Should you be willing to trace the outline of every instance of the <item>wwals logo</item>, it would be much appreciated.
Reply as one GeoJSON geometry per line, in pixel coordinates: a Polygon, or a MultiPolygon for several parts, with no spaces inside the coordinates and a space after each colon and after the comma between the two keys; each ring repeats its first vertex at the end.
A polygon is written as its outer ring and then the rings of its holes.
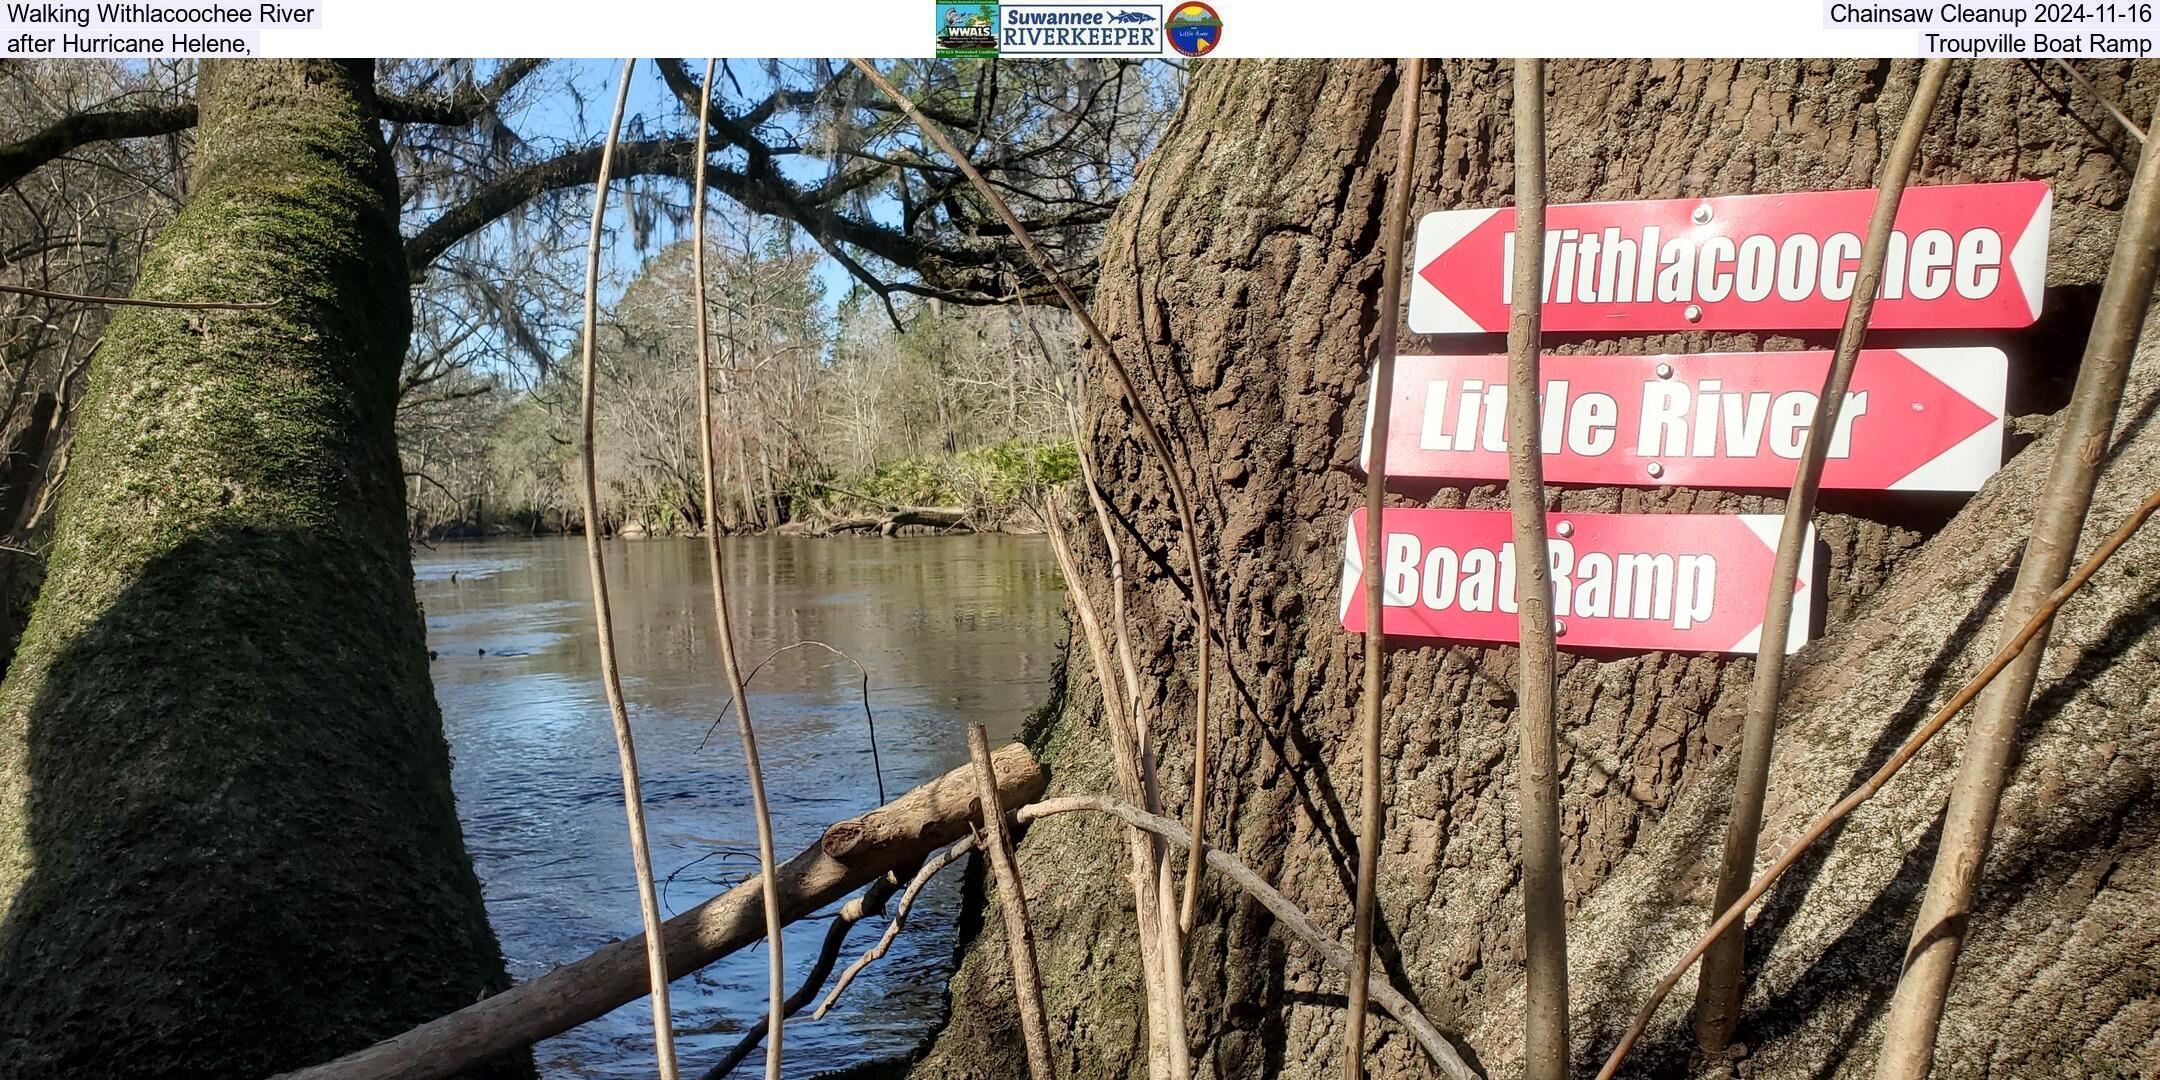
{"type": "Polygon", "coordinates": [[[940,58],[995,58],[999,53],[997,28],[1000,4],[994,2],[948,3],[935,3],[936,21],[936,56],[940,58]]]}

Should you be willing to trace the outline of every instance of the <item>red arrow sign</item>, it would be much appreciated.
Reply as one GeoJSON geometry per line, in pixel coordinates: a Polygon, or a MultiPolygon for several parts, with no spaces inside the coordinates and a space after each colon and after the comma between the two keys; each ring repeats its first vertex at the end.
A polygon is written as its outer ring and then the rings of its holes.
{"type": "MultiPolygon", "coordinates": [[[[1546,331],[1611,333],[1697,329],[1830,329],[1842,324],[1875,194],[1871,189],[1698,199],[1556,205],[1547,208],[1543,324],[1546,331]]],[[[2041,308],[2052,198],[2043,181],[1909,188],[1901,201],[1871,326],[1878,328],[2022,327],[2033,323],[2041,308]]],[[[1428,213],[1418,227],[1408,325],[1419,334],[1495,333],[1507,330],[1514,236],[1512,208],[1428,213]]]]}
{"type": "MultiPolygon", "coordinates": [[[[1759,653],[1764,606],[1782,519],[1774,515],[1553,514],[1548,517],[1557,641],[1561,647],[1759,653]]],[[[1505,511],[1391,508],[1384,513],[1383,628],[1389,635],[1503,643],[1519,640],[1511,514],[1505,511]]],[[[1350,519],[1342,577],[1341,622],[1351,633],[1365,630],[1363,550],[1366,515],[1361,508],[1350,519]]],[[[1796,651],[1809,637],[1814,533],[1810,526],[1787,651],[1796,651]]]]}
{"type": "MultiPolygon", "coordinates": [[[[1547,355],[1541,362],[1541,440],[1547,481],[1573,484],[1787,489],[1791,485],[1832,353],[1817,351],[1639,356],[1547,355]]],[[[1826,459],[1822,486],[1833,489],[1975,491],[2001,464],[2007,358],[1995,348],[1864,350],[1859,358],[1826,459]]],[[[1473,480],[1507,479],[1507,358],[1503,356],[1398,356],[1395,395],[1386,445],[1388,475],[1473,480]]]]}

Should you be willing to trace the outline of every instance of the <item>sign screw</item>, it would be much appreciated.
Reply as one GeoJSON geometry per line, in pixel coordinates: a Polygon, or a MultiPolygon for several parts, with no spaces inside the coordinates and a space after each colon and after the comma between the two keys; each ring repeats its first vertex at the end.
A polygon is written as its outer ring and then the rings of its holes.
{"type": "Polygon", "coordinates": [[[1566,624],[1563,620],[1555,619],[1553,623],[1555,637],[1564,637],[1567,630],[1566,624]]]}
{"type": "Polygon", "coordinates": [[[1662,477],[1665,471],[1661,463],[1655,462],[1650,462],[1647,467],[1648,475],[1654,478],[1662,477]]]}
{"type": "Polygon", "coordinates": [[[1700,321],[1703,315],[1703,310],[1699,304],[1689,304],[1684,311],[1684,315],[1687,320],[1692,323],[1700,321]]]}
{"type": "Polygon", "coordinates": [[[1567,538],[1572,536],[1574,532],[1574,528],[1571,522],[1563,520],[1557,524],[1555,531],[1558,536],[1562,538],[1567,538]]]}
{"type": "Polygon", "coordinates": [[[1695,225],[1704,225],[1710,223],[1714,214],[1709,204],[1705,202],[1694,208],[1691,218],[1695,225]]]}
{"type": "Polygon", "coordinates": [[[1661,379],[1669,379],[1673,376],[1674,370],[1670,364],[1660,363],[1656,369],[1657,376],[1661,379]]]}

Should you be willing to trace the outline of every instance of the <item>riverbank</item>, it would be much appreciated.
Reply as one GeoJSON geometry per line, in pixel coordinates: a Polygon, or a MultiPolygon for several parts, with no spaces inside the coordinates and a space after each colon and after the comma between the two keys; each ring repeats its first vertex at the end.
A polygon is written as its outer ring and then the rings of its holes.
{"type": "MultiPolygon", "coordinates": [[[[850,534],[909,535],[981,533],[1036,536],[1042,530],[1029,506],[1042,492],[1071,482],[1079,473],[1071,442],[1033,442],[1014,440],[954,453],[900,459],[847,473],[800,476],[776,482],[768,489],[725,495],[718,516],[723,535],[829,536],[850,534]]],[[[575,504],[506,503],[478,493],[461,502],[457,519],[414,518],[410,535],[423,541],[568,535],[583,535],[583,513],[575,504]]],[[[605,535],[630,539],[703,536],[707,514],[684,486],[662,492],[602,499],[605,535]]]]}

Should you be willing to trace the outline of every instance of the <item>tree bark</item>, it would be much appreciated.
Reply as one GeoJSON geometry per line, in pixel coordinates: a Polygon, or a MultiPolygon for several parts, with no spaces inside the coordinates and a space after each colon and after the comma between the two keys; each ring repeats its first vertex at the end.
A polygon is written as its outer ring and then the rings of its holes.
{"type": "MultiPolygon", "coordinates": [[[[44,591],[0,696],[0,1054],[0,1077],[255,1077],[339,1054],[509,986],[459,828],[412,579],[393,421],[398,371],[410,336],[395,181],[378,124],[371,62],[257,61],[202,65],[196,170],[188,203],[152,250],[134,294],[141,299],[279,301],[267,311],[197,312],[129,308],[116,313],[83,407],[44,591]]],[[[530,1075],[522,1052],[471,1075],[530,1075]]]]}
{"type": "MultiPolygon", "coordinates": [[[[1383,182],[1393,167],[1393,64],[1219,61],[1195,71],[1186,102],[1108,230],[1095,308],[1152,412],[1174,437],[1224,611],[1228,682],[1209,831],[1329,931],[1347,935],[1354,868],[1357,647],[1336,618],[1344,524],[1359,495],[1359,424],[1380,307],[1383,182]]],[[[2150,908],[2160,902],[2158,736],[2136,718],[2153,707],[2153,585],[2105,572],[2059,625],[2034,717],[2041,732],[2005,802],[2001,863],[1991,859],[1942,1046],[1944,1075],[2075,1075],[2144,1069],[2160,1027],[2149,1001],[2150,908]]],[[[1704,926],[1752,665],[1747,659],[1661,653],[1597,658],[1562,652],[1556,701],[1575,1057],[1602,1059],[1650,983],[1704,926]]],[[[1772,852],[1845,791],[1985,652],[2051,443],[2043,437],[1974,500],[1831,495],[1819,514],[1826,635],[1790,663],[1789,710],[1775,749],[1761,849],[1772,852]]],[[[1513,650],[1413,644],[1388,657],[1387,819],[1374,964],[1495,1076],[1519,1076],[1523,985],[1513,650]]],[[[1600,61],[1549,65],[1547,185],[1552,202],[1868,187],[1912,95],[1918,62],[1600,61]]],[[[1907,857],[1940,810],[1949,756],[1926,755],[1845,827],[1833,852],[1772,894],[1758,918],[1740,1031],[1758,1076],[1866,1074],[1927,860],[1907,857]]],[[[2011,353],[2013,412],[2047,414],[2065,402],[2135,157],[2132,142],[2057,71],[1981,61],[1951,74],[1913,183],[2047,179],[2056,197],[2046,313],[2034,330],[1961,337],[2011,353]]],[[[1196,1075],[1316,1078],[1331,1074],[1343,1033],[1342,980],[1288,943],[1265,911],[1210,883],[1190,951],[1196,1075]]],[[[1074,1004],[1050,1019],[1072,1077],[1125,1077],[1145,1062],[1145,1013],[1123,890],[1051,889],[1033,905],[1049,999],[1074,1004]]],[[[1141,556],[1126,565],[1136,661],[1159,733],[1189,726],[1192,639],[1184,591],[1163,569],[1179,542],[1160,479],[1117,409],[1088,432],[1114,514],[1133,523],[1141,556]]],[[[1413,212],[1507,204],[1513,185],[1506,63],[1451,60],[1428,76],[1413,212]]],[[[997,997],[1004,945],[993,919],[965,949],[952,1021],[916,1067],[917,1077],[990,1078],[1021,1071],[1010,1003],[997,997]]],[[[1076,660],[1050,736],[1058,757],[1052,795],[1113,790],[1089,663],[1076,660]]],[[[2158,381],[2149,343],[2092,519],[2118,521],[2160,461],[2160,426],[2145,422],[2158,381]]],[[[1107,823],[1043,819],[1017,851],[1024,874],[1110,881],[1125,857],[1107,823]]],[[[1783,499],[1763,492],[1558,489],[1559,511],[1778,512],[1783,499]]],[[[1554,351],[1611,353],[1831,347],[1824,334],[1687,333],[1597,341],[1548,337],[1554,351]]],[[[1690,1068],[1684,1006],[1671,1005],[1629,1072],[1676,1076],[1690,1068]]],[[[2132,112],[2149,111],[2160,89],[2153,65],[2082,63],[2081,70],[2132,112]]],[[[1374,1076],[1429,1076],[1423,1057],[1386,1018],[1375,1020],[1374,1076]]],[[[1396,487],[1430,506],[1505,507],[1502,485],[1396,487]]],[[[1108,564],[1094,537],[1074,536],[1088,589],[1106,589],[1108,564]]],[[[1191,763],[1175,740],[1162,739],[1165,791],[1185,791],[1191,763]]],[[[1403,350],[1500,352],[1500,339],[1408,339],[1403,350]]],[[[2141,536],[2122,564],[2152,559],[2160,541],[2141,536]]]]}

